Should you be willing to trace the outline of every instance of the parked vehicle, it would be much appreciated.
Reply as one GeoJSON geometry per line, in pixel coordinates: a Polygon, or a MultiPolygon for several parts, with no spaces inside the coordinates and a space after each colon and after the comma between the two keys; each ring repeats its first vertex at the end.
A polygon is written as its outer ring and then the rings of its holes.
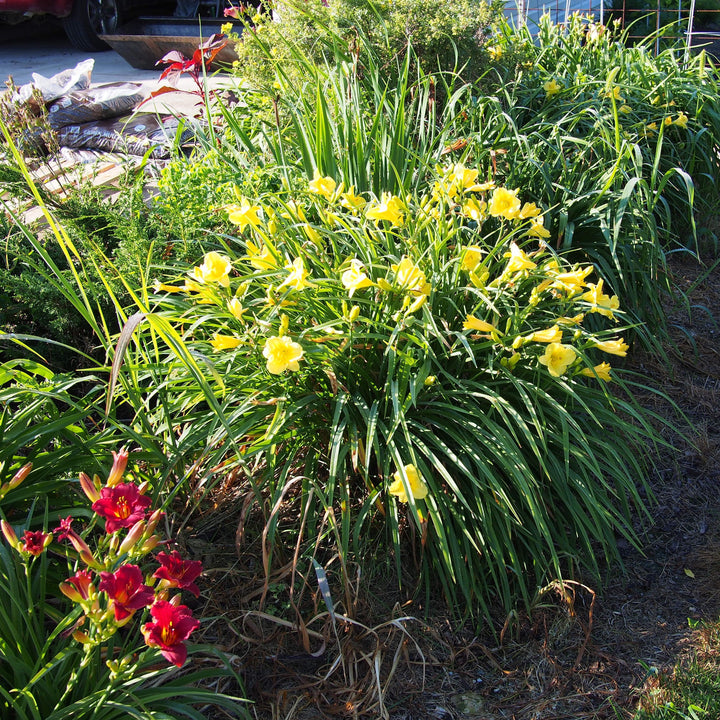
{"type": "Polygon", "coordinates": [[[0,21],[15,23],[37,15],[49,15],[60,19],[70,42],[79,49],[91,51],[107,49],[107,45],[100,39],[101,35],[115,33],[119,26],[127,20],[139,15],[141,11],[145,14],[171,14],[175,3],[164,0],[149,3],[136,0],[0,0],[0,21]]]}

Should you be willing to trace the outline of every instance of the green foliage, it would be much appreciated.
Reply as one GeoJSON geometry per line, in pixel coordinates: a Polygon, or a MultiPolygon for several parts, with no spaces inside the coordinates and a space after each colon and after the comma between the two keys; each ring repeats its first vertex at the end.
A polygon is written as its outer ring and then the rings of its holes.
{"type": "Polygon", "coordinates": [[[643,475],[641,446],[657,439],[632,402],[613,398],[601,386],[609,377],[597,349],[624,356],[626,347],[613,330],[582,321],[582,313],[613,319],[618,300],[602,294],[602,283],[587,284],[592,267],[574,268],[527,236],[544,234],[539,209],[512,192],[479,181],[477,172],[458,164],[445,167],[426,196],[357,196],[327,177],[316,176],[305,192],[240,199],[227,212],[242,234],[222,236],[229,256],[211,252],[182,285],[168,279],[166,300],[147,322],[170,321],[177,329],[162,365],[173,384],[175,412],[194,409],[200,397],[214,410],[204,420],[207,429],[182,420],[207,437],[208,448],[225,449],[224,468],[241,470],[267,522],[267,540],[274,553],[296,543],[311,555],[329,542],[344,560],[365,558],[374,543],[390,543],[399,581],[413,543],[428,590],[438,577],[449,602],[464,600],[470,613],[485,612],[498,600],[508,609],[519,595],[527,600],[548,578],[573,572],[576,563],[594,567],[593,543],[599,541],[608,557],[615,557],[615,532],[634,540],[629,520],[631,507],[643,508],[634,482],[643,475]],[[284,497],[292,495],[303,524],[275,515],[284,497]],[[626,441],[609,447],[605,433],[610,424],[626,441]],[[420,490],[414,489],[410,465],[421,475],[420,490]],[[328,512],[336,521],[323,532],[328,512]],[[586,293],[599,288],[597,301],[586,293]]]}
{"type": "Polygon", "coordinates": [[[279,0],[271,4],[269,12],[256,14],[246,26],[237,44],[238,60],[236,67],[239,74],[257,87],[272,87],[277,65],[282,66],[292,82],[303,82],[303,63],[298,63],[298,55],[323,66],[339,48],[343,54],[354,55],[363,67],[370,57],[392,78],[399,61],[401,66],[408,46],[414,48],[418,65],[426,71],[459,71],[464,79],[472,81],[482,74],[485,58],[482,48],[491,23],[501,10],[502,3],[489,4],[478,0],[469,0],[430,2],[426,0],[402,0],[398,2],[357,0],[339,0],[327,3],[317,0],[299,3],[292,0],[279,0]]]}

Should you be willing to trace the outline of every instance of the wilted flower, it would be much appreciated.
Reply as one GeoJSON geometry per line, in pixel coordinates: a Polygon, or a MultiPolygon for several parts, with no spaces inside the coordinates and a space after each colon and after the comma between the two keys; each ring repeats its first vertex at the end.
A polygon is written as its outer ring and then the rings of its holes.
{"type": "Polygon", "coordinates": [[[187,590],[197,597],[199,594],[199,589],[193,581],[202,573],[202,563],[199,561],[184,560],[176,550],[169,554],[162,552],[158,553],[157,558],[161,565],[152,576],[161,581],[161,586],[178,588],[187,590]]]}
{"type": "Polygon", "coordinates": [[[147,508],[151,503],[150,498],[140,494],[137,486],[132,483],[120,483],[113,487],[103,487],[100,491],[100,498],[92,504],[92,508],[96,513],[105,519],[107,533],[113,533],[119,529],[131,527],[138,521],[145,518],[147,508]]]}
{"type": "Polygon", "coordinates": [[[187,656],[187,651],[184,642],[199,625],[199,621],[192,617],[190,609],[183,605],[174,605],[169,602],[160,600],[153,604],[150,611],[154,621],[143,624],[142,629],[146,644],[151,647],[157,647],[167,660],[178,667],[183,665],[187,656]]]}
{"type": "Polygon", "coordinates": [[[101,581],[99,584],[98,589],[107,593],[108,597],[113,603],[115,619],[121,621],[129,617],[137,610],[147,606],[154,600],[154,590],[149,586],[143,584],[143,576],[139,566],[127,564],[119,567],[114,573],[106,572],[100,572],[101,581]]]}
{"type": "Polygon", "coordinates": [[[401,471],[396,471],[393,476],[394,482],[389,486],[388,491],[391,494],[397,496],[399,501],[405,503],[409,502],[407,491],[408,490],[414,499],[424,499],[428,494],[428,490],[421,477],[416,467],[412,464],[408,464],[404,466],[405,483],[404,484],[401,471]]]}
{"type": "Polygon", "coordinates": [[[303,356],[303,347],[298,343],[293,341],[287,336],[275,336],[267,339],[263,351],[263,355],[267,360],[267,368],[270,373],[275,374],[280,374],[287,370],[294,371],[299,370],[299,361],[303,356]]]}
{"type": "Polygon", "coordinates": [[[538,358],[540,363],[547,366],[549,373],[555,377],[559,377],[563,375],[569,366],[576,358],[576,351],[570,346],[564,345],[560,343],[554,342],[549,344],[544,355],[538,358]]]}
{"type": "Polygon", "coordinates": [[[247,254],[250,260],[252,266],[261,271],[276,269],[278,266],[276,258],[267,245],[260,247],[249,241],[246,244],[247,254]]]}
{"type": "Polygon", "coordinates": [[[558,325],[555,325],[550,328],[533,332],[528,338],[528,340],[541,343],[560,343],[562,340],[562,331],[558,325]]]}

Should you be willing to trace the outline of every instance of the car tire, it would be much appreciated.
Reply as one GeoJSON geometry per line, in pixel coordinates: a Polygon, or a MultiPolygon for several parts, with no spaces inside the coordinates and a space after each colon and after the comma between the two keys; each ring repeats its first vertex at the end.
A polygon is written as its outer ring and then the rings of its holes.
{"type": "Polygon", "coordinates": [[[63,23],[66,34],[72,45],[78,49],[90,51],[106,50],[110,47],[97,36],[105,34],[115,34],[120,23],[120,11],[119,0],[75,0],[70,14],[63,23]]]}

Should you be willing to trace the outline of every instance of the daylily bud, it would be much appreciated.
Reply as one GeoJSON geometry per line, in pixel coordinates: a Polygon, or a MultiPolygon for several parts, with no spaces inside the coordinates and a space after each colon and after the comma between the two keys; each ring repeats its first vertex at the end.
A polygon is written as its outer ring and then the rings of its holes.
{"type": "Polygon", "coordinates": [[[114,462],[107,480],[107,486],[111,487],[121,482],[124,473],[128,462],[129,455],[126,448],[122,448],[119,452],[113,452],[114,462]]]}
{"type": "Polygon", "coordinates": [[[280,324],[278,335],[280,337],[284,336],[287,332],[289,325],[289,319],[287,314],[282,314],[280,324]]]}
{"type": "Polygon", "coordinates": [[[59,588],[62,593],[69,599],[73,602],[80,602],[84,599],[78,590],[74,586],[67,582],[59,583],[59,588]]]}
{"type": "Polygon", "coordinates": [[[164,516],[164,512],[158,509],[153,512],[150,516],[147,522],[146,532],[149,536],[154,532],[160,519],[164,516]]]}
{"type": "Polygon", "coordinates": [[[89,547],[82,538],[73,531],[68,534],[68,538],[76,551],[77,551],[79,556],[83,563],[90,567],[97,568],[101,566],[99,564],[95,559],[89,547]]]}
{"type": "Polygon", "coordinates": [[[6,540],[16,551],[20,551],[21,545],[13,528],[4,520],[0,520],[0,528],[2,531],[2,533],[6,540]]]}
{"type": "Polygon", "coordinates": [[[79,476],[79,481],[83,491],[91,502],[96,502],[100,497],[99,489],[93,482],[87,474],[81,472],[79,476]]]}
{"type": "Polygon", "coordinates": [[[146,525],[145,521],[141,520],[134,524],[119,547],[119,553],[124,554],[131,550],[141,538],[146,529],[146,525]]]}
{"type": "Polygon", "coordinates": [[[28,476],[32,468],[32,463],[27,463],[16,472],[12,479],[3,486],[4,492],[0,491],[4,494],[20,485],[23,480],[28,476]]]}
{"type": "Polygon", "coordinates": [[[414,313],[424,305],[427,300],[427,296],[423,294],[418,297],[409,307],[407,311],[408,314],[414,313]]]}
{"type": "Polygon", "coordinates": [[[73,639],[83,644],[89,644],[91,641],[90,637],[84,632],[79,630],[75,630],[72,635],[73,639]]]}
{"type": "Polygon", "coordinates": [[[432,375],[428,375],[424,381],[424,385],[429,387],[430,386],[434,385],[436,381],[436,376],[432,375]]]}
{"type": "Polygon", "coordinates": [[[353,322],[358,319],[360,312],[360,308],[356,305],[351,308],[348,317],[349,322],[353,322]]]}
{"type": "Polygon", "coordinates": [[[159,539],[157,535],[153,535],[145,541],[141,547],[141,553],[147,553],[151,551],[158,545],[159,539]]]}
{"type": "Polygon", "coordinates": [[[138,493],[141,495],[145,494],[150,487],[150,485],[149,481],[145,481],[138,486],[138,493]]]}

